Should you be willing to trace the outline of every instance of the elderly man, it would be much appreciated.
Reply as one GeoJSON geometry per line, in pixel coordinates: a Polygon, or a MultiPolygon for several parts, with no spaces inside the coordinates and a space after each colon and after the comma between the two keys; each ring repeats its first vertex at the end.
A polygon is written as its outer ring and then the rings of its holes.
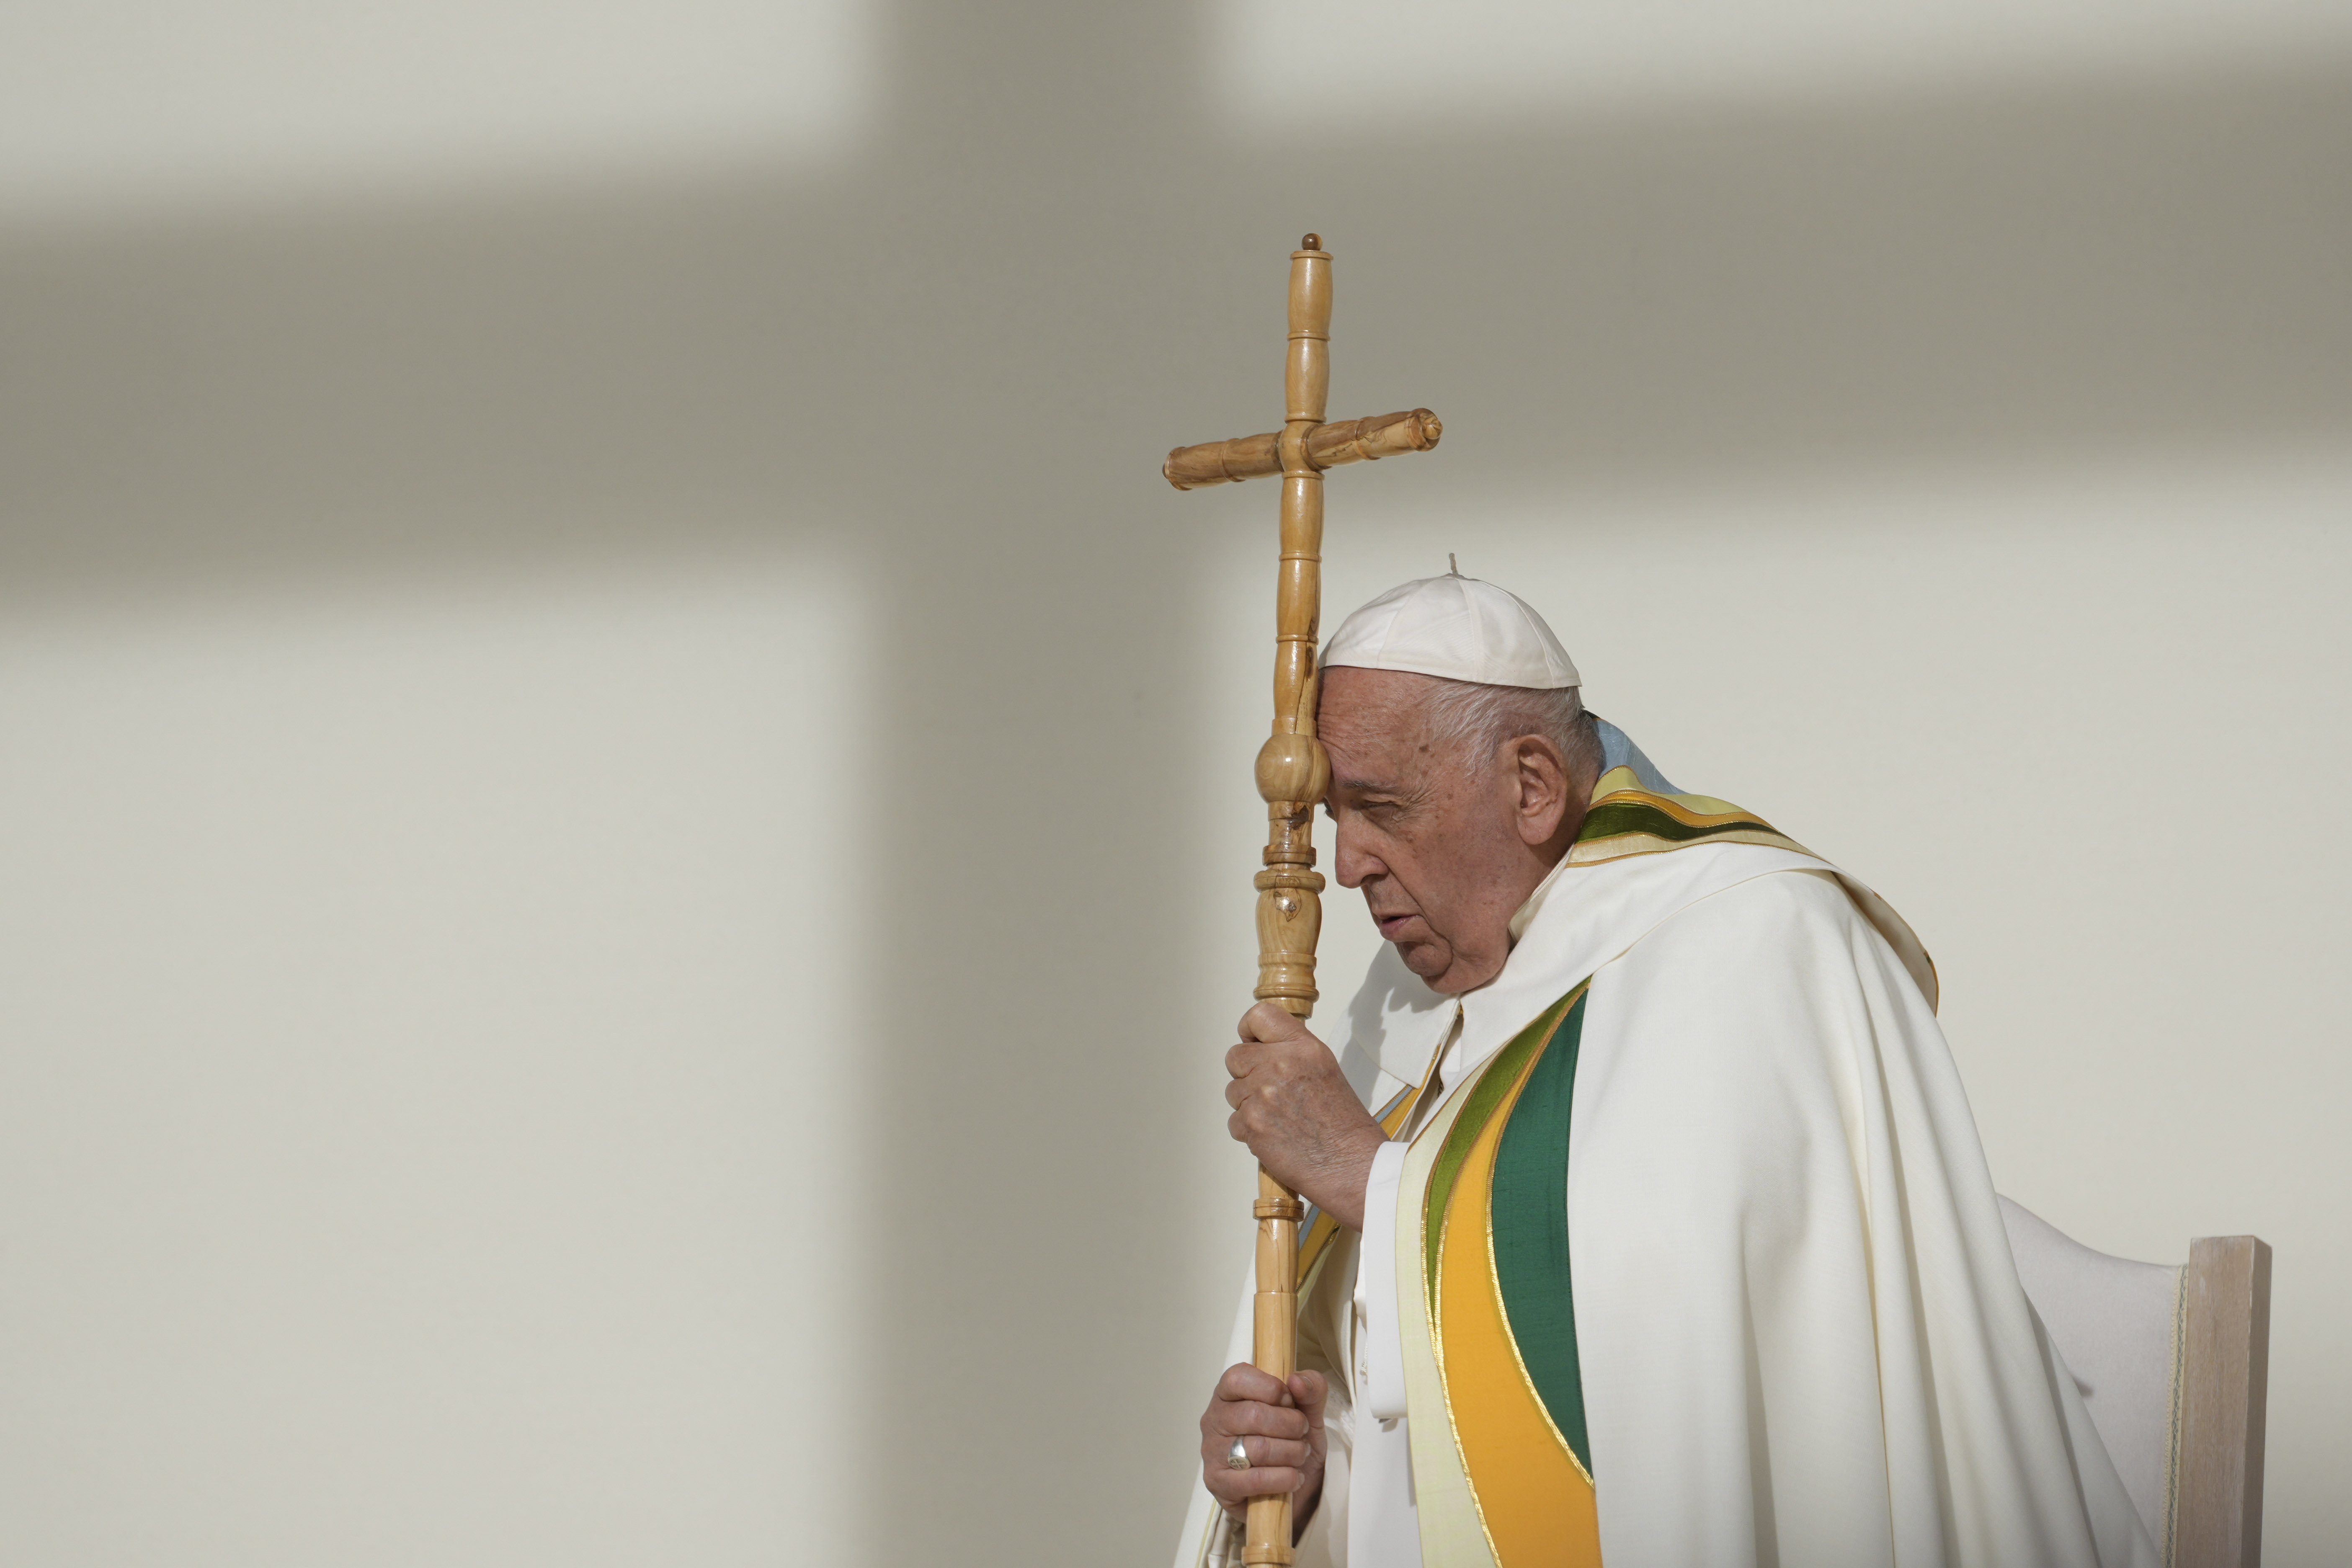
{"type": "Polygon", "coordinates": [[[1301,1369],[1286,1385],[1244,1363],[1224,1372],[1201,1420],[1202,1476],[1179,1567],[1240,1562],[1238,1518],[1250,1496],[1293,1494],[1300,1564],[1828,1568],[1847,1564],[2106,1565],[2157,1560],[2073,1384],[2023,1300],[1963,1090],[1934,1016],[1935,973],[1906,925],[1871,891],[1729,803],[1675,792],[1623,735],[1582,709],[1578,672],[1539,616],[1499,587],[1452,575],[1403,584],[1349,617],[1327,649],[1318,724],[1330,757],[1338,880],[1359,889],[1387,943],[1329,1047],[1279,1007],[1252,1008],[1229,1055],[1232,1134],[1316,1206],[1302,1244],[1301,1369]]]}

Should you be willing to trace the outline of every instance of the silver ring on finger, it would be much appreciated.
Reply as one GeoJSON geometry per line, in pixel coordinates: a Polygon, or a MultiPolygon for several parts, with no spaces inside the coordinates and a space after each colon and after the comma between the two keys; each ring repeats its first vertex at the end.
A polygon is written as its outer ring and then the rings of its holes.
{"type": "Polygon", "coordinates": [[[1229,1469],[1243,1470],[1253,1467],[1246,1449],[1245,1441],[1243,1437],[1235,1436],[1226,1455],[1225,1465],[1229,1469]]]}

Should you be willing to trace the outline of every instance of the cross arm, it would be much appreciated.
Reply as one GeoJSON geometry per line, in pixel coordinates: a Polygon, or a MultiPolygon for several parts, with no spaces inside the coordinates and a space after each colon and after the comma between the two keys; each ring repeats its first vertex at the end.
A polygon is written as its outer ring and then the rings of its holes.
{"type": "MultiPolygon", "coordinates": [[[[1434,447],[1442,436],[1442,423],[1432,411],[1423,408],[1350,421],[1317,425],[1306,438],[1307,459],[1317,470],[1434,447]]],[[[1279,451],[1280,431],[1173,449],[1163,466],[1163,475],[1180,491],[1282,473],[1279,451]]]]}

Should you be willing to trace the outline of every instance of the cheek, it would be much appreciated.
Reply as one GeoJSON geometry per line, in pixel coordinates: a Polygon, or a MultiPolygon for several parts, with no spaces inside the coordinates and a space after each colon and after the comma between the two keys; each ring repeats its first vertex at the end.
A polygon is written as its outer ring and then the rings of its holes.
{"type": "Polygon", "coordinates": [[[1450,928],[1450,914],[1457,901],[1456,890],[1442,860],[1425,864],[1415,858],[1399,879],[1407,885],[1417,907],[1435,928],[1450,928]]]}
{"type": "Polygon", "coordinates": [[[1444,848],[1435,847],[1420,835],[1399,834],[1386,856],[1391,871],[1432,924],[1450,929],[1451,918],[1467,904],[1475,902],[1485,882],[1475,868],[1490,859],[1485,845],[1465,842],[1465,836],[1458,830],[1449,835],[1430,835],[1444,839],[1444,848]]]}
{"type": "Polygon", "coordinates": [[[1428,881],[1427,870],[1414,841],[1409,835],[1383,834],[1377,837],[1377,847],[1372,850],[1386,868],[1393,884],[1409,896],[1415,906],[1425,910],[1429,902],[1424,884],[1428,881]]]}

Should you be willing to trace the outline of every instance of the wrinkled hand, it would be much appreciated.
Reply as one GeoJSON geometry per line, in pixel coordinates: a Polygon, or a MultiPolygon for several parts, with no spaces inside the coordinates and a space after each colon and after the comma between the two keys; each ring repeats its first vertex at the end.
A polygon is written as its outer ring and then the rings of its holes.
{"type": "Polygon", "coordinates": [[[1292,1494],[1295,1530],[1304,1524],[1319,1497],[1325,1466],[1326,1440],[1323,1415],[1328,1389],[1322,1374],[1307,1370],[1294,1373],[1286,1384],[1255,1366],[1241,1363],[1224,1372],[1201,1420],[1203,1479],[1208,1490],[1232,1518],[1240,1519],[1253,1496],[1292,1494]],[[1243,1438],[1251,1468],[1229,1468],[1228,1457],[1235,1436],[1243,1438]]]}
{"type": "Polygon", "coordinates": [[[1240,1041],[1227,1055],[1226,1065],[1234,1079],[1225,1094],[1234,1110],[1228,1129],[1234,1140],[1245,1142],[1268,1172],[1353,1230],[1361,1230],[1366,1184],[1375,1153],[1386,1138],[1345,1079],[1332,1053],[1292,1015],[1271,1003],[1261,1003],[1243,1016],[1240,1041]]]}

